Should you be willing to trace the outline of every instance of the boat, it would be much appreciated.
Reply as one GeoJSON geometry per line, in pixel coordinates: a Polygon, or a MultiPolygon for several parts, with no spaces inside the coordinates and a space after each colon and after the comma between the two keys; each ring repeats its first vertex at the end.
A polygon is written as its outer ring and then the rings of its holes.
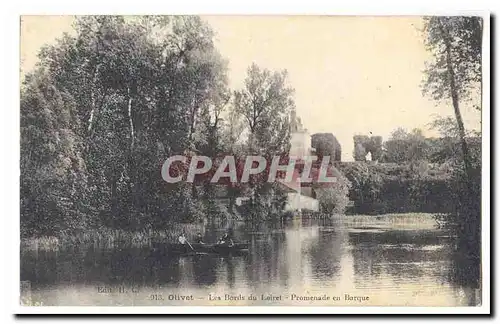
{"type": "Polygon", "coordinates": [[[247,243],[235,243],[231,245],[225,244],[211,244],[191,243],[191,247],[187,244],[184,245],[179,243],[167,243],[164,247],[167,253],[186,254],[208,254],[212,253],[219,254],[239,254],[243,253],[248,252],[249,244],[247,243]]]}

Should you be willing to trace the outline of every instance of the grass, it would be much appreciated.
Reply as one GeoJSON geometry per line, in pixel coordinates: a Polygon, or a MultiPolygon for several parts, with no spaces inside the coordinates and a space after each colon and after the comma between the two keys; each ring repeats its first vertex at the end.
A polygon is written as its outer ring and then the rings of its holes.
{"type": "Polygon", "coordinates": [[[87,248],[91,247],[105,249],[111,249],[119,247],[134,247],[138,248],[151,246],[154,242],[174,242],[180,232],[185,232],[188,238],[195,235],[198,232],[204,232],[204,224],[172,224],[169,229],[153,229],[131,232],[130,231],[109,229],[91,230],[75,234],[62,234],[58,236],[44,236],[21,239],[21,251],[58,251],[61,249],[67,249],[83,247],[87,248]]]}
{"type": "Polygon", "coordinates": [[[427,213],[396,213],[392,214],[372,215],[341,215],[331,218],[347,226],[355,225],[384,225],[408,227],[422,227],[431,228],[437,226],[436,218],[437,214],[427,213]]]}
{"type": "MultiPolygon", "coordinates": [[[[156,242],[175,242],[179,233],[185,232],[189,240],[192,239],[196,233],[205,231],[203,224],[178,224],[173,224],[167,229],[152,229],[132,232],[121,230],[105,229],[88,231],[70,235],[68,234],[62,234],[56,237],[52,236],[33,237],[21,240],[21,251],[55,251],[79,248],[87,248],[91,247],[103,249],[124,248],[134,247],[138,248],[145,247],[149,247],[156,242]]],[[[413,228],[416,226],[420,228],[432,228],[436,226],[436,218],[437,214],[423,213],[405,213],[401,214],[365,215],[341,215],[333,216],[331,219],[340,225],[349,227],[352,226],[379,226],[406,227],[413,228]]]]}
{"type": "Polygon", "coordinates": [[[25,296],[20,298],[20,305],[23,306],[44,306],[43,302],[39,301],[34,301],[31,296],[25,296]]]}

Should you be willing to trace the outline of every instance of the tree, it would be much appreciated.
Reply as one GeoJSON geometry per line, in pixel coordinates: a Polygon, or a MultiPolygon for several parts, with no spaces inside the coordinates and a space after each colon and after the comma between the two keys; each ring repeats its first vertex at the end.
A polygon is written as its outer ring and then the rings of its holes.
{"type": "MultiPolygon", "coordinates": [[[[162,179],[160,169],[166,157],[203,147],[203,137],[217,142],[222,125],[219,111],[229,91],[225,85],[226,72],[225,63],[213,44],[213,32],[199,17],[163,17],[83,16],[75,20],[75,35],[65,35],[53,45],[47,46],[41,50],[36,70],[27,75],[21,94],[22,200],[22,214],[33,219],[63,205],[54,190],[47,187],[49,181],[62,192],[74,192],[66,188],[75,188],[76,194],[71,196],[76,219],[83,214],[99,226],[133,229],[151,225],[162,226],[173,220],[191,220],[193,215],[200,213],[196,200],[191,197],[191,187],[181,184],[169,187],[162,179]],[[86,188],[78,188],[80,175],[86,188]],[[33,167],[47,172],[33,172],[33,167]]],[[[47,225],[55,231],[65,228],[69,220],[63,207],[53,219],[57,226],[47,225]]]]}
{"type": "Polygon", "coordinates": [[[422,130],[416,128],[409,132],[402,128],[399,128],[393,131],[389,139],[384,143],[385,151],[385,159],[387,162],[402,163],[408,162],[413,163],[428,159],[428,144],[426,139],[423,135],[422,130]]]}
{"type": "Polygon", "coordinates": [[[271,154],[287,152],[290,138],[290,118],[291,112],[294,107],[294,102],[292,97],[294,90],[286,84],[287,71],[273,72],[266,69],[260,69],[256,64],[252,64],[248,69],[244,88],[235,92],[235,108],[238,113],[244,117],[249,131],[249,136],[248,140],[250,151],[255,153],[261,151],[271,154]]]}
{"type": "Polygon", "coordinates": [[[336,178],[336,182],[328,186],[321,186],[317,184],[313,184],[313,188],[320,206],[321,212],[322,212],[328,215],[341,214],[345,212],[345,210],[349,203],[349,191],[351,188],[351,184],[347,178],[340,172],[336,171],[335,174],[336,178]]]}
{"type": "Polygon", "coordinates": [[[382,136],[354,135],[353,138],[354,143],[354,147],[353,156],[355,161],[366,161],[366,157],[368,153],[370,153],[373,161],[378,161],[382,156],[383,151],[382,148],[382,136]]]}
{"type": "Polygon", "coordinates": [[[21,120],[20,125],[21,137],[21,175],[20,179],[21,205],[21,222],[23,226],[20,232],[24,235],[38,235],[42,233],[52,235],[62,230],[76,230],[90,224],[82,212],[86,206],[85,201],[87,190],[86,166],[82,156],[81,140],[75,131],[78,127],[78,120],[74,120],[75,106],[71,96],[64,92],[59,91],[54,85],[52,78],[42,69],[38,69],[28,77],[21,90],[21,120]]]}
{"type": "Polygon", "coordinates": [[[311,147],[315,149],[317,155],[320,159],[324,156],[330,156],[331,161],[341,161],[341,146],[337,139],[333,134],[329,133],[316,133],[311,136],[311,147]]]}
{"type": "Polygon", "coordinates": [[[424,94],[429,95],[434,99],[439,100],[451,98],[461,143],[465,173],[468,178],[471,171],[471,164],[466,137],[466,133],[460,109],[460,101],[472,98],[471,93],[481,87],[481,78],[482,21],[480,17],[436,17],[425,17],[426,46],[433,54],[433,59],[427,66],[425,71],[426,77],[423,88],[424,94]]]}
{"type": "Polygon", "coordinates": [[[349,198],[354,201],[355,207],[357,211],[362,213],[372,211],[375,205],[379,200],[383,184],[383,180],[380,174],[372,170],[368,164],[357,162],[352,163],[348,163],[341,165],[341,169],[340,169],[350,183],[349,187],[350,191],[349,198]]]}
{"type": "MultiPolygon", "coordinates": [[[[467,269],[465,275],[475,288],[478,284],[480,273],[481,209],[481,164],[480,155],[471,155],[467,135],[460,110],[460,105],[467,101],[477,100],[477,93],[481,92],[482,76],[481,72],[482,64],[482,35],[483,23],[481,17],[430,17],[425,19],[426,45],[433,55],[433,59],[428,65],[425,71],[424,93],[437,100],[451,99],[462,153],[462,160],[460,164],[460,171],[456,169],[449,187],[455,196],[455,211],[452,215],[457,226],[458,248],[462,253],[467,261],[458,267],[467,269]]],[[[463,275],[459,280],[463,282],[463,275]]]]}
{"type": "MultiPolygon", "coordinates": [[[[446,163],[463,164],[462,153],[459,131],[455,118],[451,116],[442,117],[436,116],[432,122],[429,125],[432,129],[436,129],[440,134],[440,138],[434,139],[428,139],[430,151],[429,157],[431,162],[446,163]]],[[[475,160],[475,156],[479,154],[480,156],[480,132],[474,130],[466,132],[466,136],[469,153],[473,164],[475,160]]]]}
{"type": "MultiPolygon", "coordinates": [[[[361,140],[361,135],[356,135],[356,137],[354,140],[354,145],[353,156],[355,161],[366,161],[366,157],[367,153],[366,149],[361,140]]],[[[363,136],[367,139],[369,137],[365,136],[363,136]]]]}
{"type": "MultiPolygon", "coordinates": [[[[275,155],[288,153],[290,148],[291,122],[294,107],[293,94],[294,90],[287,85],[287,71],[272,72],[266,69],[259,68],[255,63],[248,68],[244,88],[234,92],[234,111],[241,116],[247,126],[248,134],[247,148],[244,153],[248,155],[262,154],[269,158],[275,155]]],[[[265,207],[271,202],[281,202],[285,194],[279,190],[275,190],[277,186],[263,181],[249,182],[249,189],[251,197],[250,202],[252,207],[250,216],[254,219],[264,217],[273,210],[265,207]]]]}

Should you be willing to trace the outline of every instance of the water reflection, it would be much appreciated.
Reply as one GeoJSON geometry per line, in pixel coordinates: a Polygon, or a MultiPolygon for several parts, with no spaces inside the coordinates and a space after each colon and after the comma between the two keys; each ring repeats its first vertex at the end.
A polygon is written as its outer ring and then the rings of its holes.
{"type": "MultiPolygon", "coordinates": [[[[259,296],[268,294],[283,295],[280,305],[353,305],[353,301],[345,300],[345,294],[370,296],[370,301],[364,301],[362,305],[476,305],[478,292],[460,284],[451,274],[456,273],[456,263],[450,239],[437,230],[433,228],[404,230],[387,228],[349,227],[306,220],[296,220],[286,224],[269,228],[262,228],[248,232],[242,227],[235,229],[236,238],[250,242],[249,253],[240,256],[202,255],[187,256],[169,255],[150,249],[125,249],[105,250],[93,249],[53,252],[21,253],[21,280],[29,280],[33,290],[32,294],[46,305],[188,305],[170,296],[192,294],[197,299],[190,304],[207,305],[269,305],[276,302],[263,300],[234,302],[210,300],[209,295],[252,295],[259,296]],[[307,296],[322,294],[342,297],[337,301],[311,303],[290,300],[292,294],[307,296]],[[98,287],[119,287],[139,287],[140,292],[131,297],[114,291],[104,294],[98,292],[98,287]],[[151,300],[152,296],[161,295],[164,300],[151,300]]],[[[207,227],[206,239],[214,241],[223,229],[207,227]]]]}

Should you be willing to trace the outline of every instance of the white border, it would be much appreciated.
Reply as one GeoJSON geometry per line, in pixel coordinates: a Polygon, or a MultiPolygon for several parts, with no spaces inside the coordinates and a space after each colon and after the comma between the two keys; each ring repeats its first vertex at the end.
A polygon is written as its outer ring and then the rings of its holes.
{"type": "Polygon", "coordinates": [[[124,6],[119,6],[114,2],[107,2],[100,0],[90,0],[72,3],[59,0],[47,0],[42,3],[35,0],[19,0],[16,12],[20,14],[49,14],[53,15],[84,14],[106,14],[129,15],[156,14],[188,14],[199,15],[222,14],[234,14],[295,15],[384,15],[485,15],[490,7],[482,1],[454,0],[451,6],[444,1],[428,0],[412,1],[382,0],[377,1],[363,0],[353,0],[343,3],[331,3],[321,0],[309,0],[305,2],[288,1],[284,3],[273,0],[241,0],[236,2],[228,0],[213,0],[209,2],[201,0],[186,0],[167,3],[159,3],[154,0],[130,1],[124,6]]]}
{"type": "Polygon", "coordinates": [[[4,211],[4,218],[7,222],[4,246],[9,259],[1,269],[3,279],[8,281],[9,294],[3,304],[8,306],[11,313],[26,314],[67,314],[71,313],[92,314],[138,314],[228,314],[251,313],[276,314],[470,314],[486,314],[490,312],[490,258],[490,203],[489,199],[490,193],[490,124],[490,106],[489,17],[485,4],[478,1],[451,1],[454,8],[459,7],[463,10],[451,10],[449,5],[438,3],[434,0],[422,0],[411,3],[404,1],[348,1],[333,5],[320,0],[309,0],[300,4],[287,2],[280,3],[263,0],[249,2],[233,1],[190,1],[166,2],[161,4],[147,0],[129,2],[126,7],[114,2],[106,2],[95,0],[87,0],[80,2],[50,1],[20,1],[8,17],[2,17],[3,31],[7,38],[3,44],[2,59],[11,77],[1,87],[7,100],[3,114],[2,140],[8,150],[1,160],[2,166],[8,180],[2,187],[2,205],[6,207],[4,211]],[[472,15],[480,15],[484,17],[485,24],[483,78],[484,82],[483,101],[483,202],[482,232],[483,236],[483,305],[479,307],[306,307],[265,306],[227,307],[223,306],[211,307],[163,307],[159,306],[147,307],[20,307],[18,303],[19,289],[19,113],[19,14],[84,14],[276,14],[319,14],[342,15],[472,15]]]}

